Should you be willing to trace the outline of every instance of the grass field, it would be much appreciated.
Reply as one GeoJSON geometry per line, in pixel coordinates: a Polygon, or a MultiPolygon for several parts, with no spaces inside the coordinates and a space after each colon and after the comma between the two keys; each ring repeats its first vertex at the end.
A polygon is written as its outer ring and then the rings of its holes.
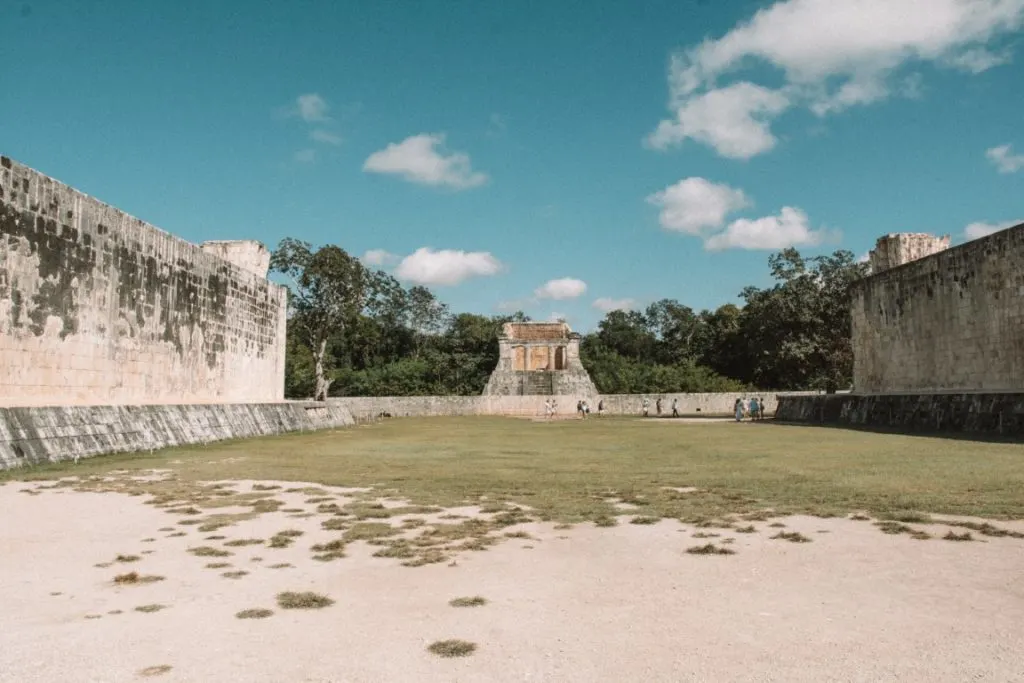
{"type": "Polygon", "coordinates": [[[998,519],[1024,519],[1024,447],[1018,444],[978,442],[770,424],[679,423],[617,419],[541,423],[518,419],[474,417],[458,418],[398,419],[356,428],[228,442],[142,454],[105,456],[81,462],[14,471],[0,475],[0,481],[102,476],[115,471],[172,470],[176,486],[236,479],[300,481],[352,487],[374,487],[374,495],[407,499],[414,505],[437,505],[516,503],[531,507],[541,519],[562,522],[596,521],[605,523],[624,512],[699,522],[741,515],[806,513],[825,516],[861,511],[884,518],[916,512],[977,516],[998,519]]]}

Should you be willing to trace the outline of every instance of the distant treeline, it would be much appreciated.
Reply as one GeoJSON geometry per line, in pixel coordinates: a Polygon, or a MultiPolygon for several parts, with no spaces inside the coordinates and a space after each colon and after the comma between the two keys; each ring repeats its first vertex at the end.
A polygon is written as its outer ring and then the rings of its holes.
{"type": "MultiPolygon", "coordinates": [[[[841,250],[827,256],[806,258],[789,248],[768,258],[775,284],[767,288],[747,287],[740,292],[743,305],[726,304],[713,311],[696,311],[671,298],[657,301],[642,311],[611,311],[581,343],[582,361],[601,393],[711,392],[759,389],[835,389],[850,386],[852,373],[849,307],[849,283],[866,275],[867,265],[855,262],[853,253],[841,250]]],[[[314,250],[306,243],[286,238],[273,253],[272,269],[286,277],[290,290],[285,392],[289,398],[335,395],[480,395],[498,359],[497,337],[504,322],[530,320],[522,312],[502,317],[452,312],[426,287],[405,288],[386,272],[370,270],[335,244],[314,250]]]]}

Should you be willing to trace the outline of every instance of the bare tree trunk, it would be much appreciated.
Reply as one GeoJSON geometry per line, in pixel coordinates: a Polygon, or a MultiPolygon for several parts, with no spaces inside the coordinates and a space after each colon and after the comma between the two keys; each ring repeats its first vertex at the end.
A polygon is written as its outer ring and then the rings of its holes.
{"type": "Polygon", "coordinates": [[[324,359],[327,342],[326,338],[320,341],[319,345],[315,346],[313,352],[315,364],[315,382],[316,380],[314,399],[318,401],[326,401],[330,385],[333,381],[325,377],[324,363],[324,359]]]}

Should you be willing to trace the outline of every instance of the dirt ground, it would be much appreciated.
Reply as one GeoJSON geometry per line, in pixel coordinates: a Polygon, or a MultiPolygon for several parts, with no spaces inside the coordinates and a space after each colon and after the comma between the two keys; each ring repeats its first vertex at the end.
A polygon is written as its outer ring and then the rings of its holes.
{"type": "MultiPolygon", "coordinates": [[[[673,520],[599,528],[588,522],[569,528],[534,522],[503,528],[502,541],[482,552],[464,551],[443,562],[410,568],[396,559],[372,556],[378,548],[363,541],[349,543],[343,559],[314,561],[309,547],[339,536],[324,530],[307,493],[274,493],[286,506],[208,534],[135,497],[8,482],[0,490],[0,681],[264,681],[269,682],[490,681],[1024,681],[1024,539],[974,535],[971,543],[941,540],[950,527],[925,525],[930,541],[882,533],[871,521],[794,517],[753,523],[754,532],[685,526],[673,520]],[[282,591],[315,591],[335,601],[323,609],[280,609],[274,597],[282,591]],[[431,642],[457,638],[477,644],[470,656],[444,659],[427,650],[431,642]],[[287,547],[224,545],[233,539],[266,539],[286,528],[305,532],[287,547]],[[131,571],[164,579],[136,585],[115,585],[113,577],[131,571]],[[187,551],[201,545],[229,551],[226,557],[199,557],[187,551]],[[239,619],[235,613],[256,607],[274,611],[267,619],[239,619]],[[448,601],[474,595],[487,599],[481,607],[452,607],[448,601]],[[686,549],[709,543],[734,554],[689,554],[686,549]],[[770,538],[780,532],[800,532],[809,543],[770,538]],[[115,562],[117,555],[137,555],[136,562],[115,562]],[[135,611],[145,605],[164,605],[159,611],[135,611]],[[220,561],[231,567],[206,568],[220,561]]],[[[340,502],[353,492],[320,486],[340,502]]],[[[1024,532],[1024,522],[999,522],[999,527],[1024,532]]],[[[487,517],[474,508],[445,513],[487,517]]],[[[250,490],[253,482],[231,482],[240,491],[250,490]]]]}

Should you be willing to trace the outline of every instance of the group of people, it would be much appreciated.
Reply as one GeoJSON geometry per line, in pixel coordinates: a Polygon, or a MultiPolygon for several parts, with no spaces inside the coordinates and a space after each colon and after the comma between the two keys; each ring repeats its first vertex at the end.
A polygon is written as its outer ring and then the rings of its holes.
{"type": "MultiPolygon", "coordinates": [[[[734,404],[735,417],[737,422],[742,421],[746,415],[752,420],[759,420],[764,419],[765,403],[763,398],[752,397],[748,400],[741,398],[737,398],[734,404]]],[[[587,399],[577,400],[576,411],[577,415],[584,419],[592,412],[587,399]]],[[[557,412],[557,403],[555,399],[545,399],[545,418],[553,418],[557,412]]],[[[642,417],[649,417],[650,401],[649,397],[643,397],[642,402],[642,417]]],[[[671,417],[680,417],[678,398],[673,398],[671,404],[671,417]]],[[[657,416],[661,416],[663,411],[663,400],[660,396],[655,402],[655,408],[657,416]]],[[[603,398],[598,402],[597,411],[598,416],[603,416],[605,407],[603,398]]]]}
{"type": "Polygon", "coordinates": [[[750,416],[751,420],[761,420],[764,416],[765,403],[763,398],[751,397],[747,403],[743,398],[737,398],[734,406],[735,418],[737,422],[742,421],[745,414],[750,416]]]}
{"type": "MultiPolygon", "coordinates": [[[[650,400],[645,396],[642,402],[642,413],[644,417],[649,417],[649,412],[650,400]]],[[[671,406],[672,413],[672,417],[679,417],[680,415],[678,409],[678,398],[673,398],[671,406]]],[[[662,413],[663,405],[663,400],[660,396],[655,403],[656,413],[659,417],[662,413]]]]}
{"type": "MultiPolygon", "coordinates": [[[[577,415],[585,419],[591,413],[591,409],[588,401],[584,399],[577,401],[576,409],[577,415]]],[[[545,418],[553,418],[557,412],[557,402],[553,399],[545,399],[545,418]]],[[[604,414],[604,403],[603,399],[598,402],[597,412],[600,417],[604,414]]]]}

